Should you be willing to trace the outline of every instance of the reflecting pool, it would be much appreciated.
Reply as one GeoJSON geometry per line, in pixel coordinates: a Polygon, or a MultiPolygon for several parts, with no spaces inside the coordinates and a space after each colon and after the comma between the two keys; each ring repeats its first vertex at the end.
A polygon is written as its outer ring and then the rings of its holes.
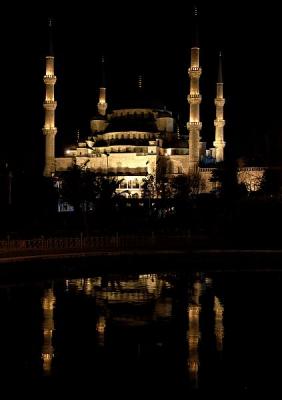
{"type": "Polygon", "coordinates": [[[2,283],[0,287],[1,326],[0,334],[1,348],[1,380],[25,381],[25,385],[37,385],[43,390],[52,393],[54,383],[61,386],[67,395],[77,392],[94,398],[97,393],[125,398],[166,397],[185,398],[205,393],[219,395],[246,394],[262,390],[270,391],[279,388],[281,368],[282,330],[280,326],[281,306],[281,281],[282,275],[281,271],[222,272],[171,272],[94,275],[19,283],[2,283]]]}

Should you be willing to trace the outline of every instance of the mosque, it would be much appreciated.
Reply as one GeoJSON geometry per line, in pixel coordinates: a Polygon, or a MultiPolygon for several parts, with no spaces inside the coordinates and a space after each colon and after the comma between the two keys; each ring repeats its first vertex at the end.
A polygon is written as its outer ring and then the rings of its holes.
{"type": "MultiPolygon", "coordinates": [[[[201,140],[202,123],[200,117],[200,109],[202,98],[200,91],[200,80],[202,73],[200,65],[200,49],[196,33],[192,42],[190,62],[188,70],[190,85],[187,97],[189,112],[189,119],[187,123],[188,137],[180,136],[178,123],[171,111],[163,108],[153,108],[141,101],[126,108],[108,110],[107,90],[104,72],[102,75],[97,102],[97,113],[90,122],[91,134],[86,140],[80,140],[72,146],[66,148],[62,156],[56,158],[55,151],[55,139],[57,132],[55,120],[55,112],[57,104],[54,93],[56,81],[55,70],[55,59],[51,41],[50,39],[49,53],[46,57],[46,73],[44,77],[46,92],[44,104],[45,114],[45,121],[43,131],[45,138],[45,159],[44,176],[51,177],[70,168],[74,164],[87,168],[100,175],[115,177],[121,182],[117,191],[131,197],[141,197],[143,181],[148,176],[152,177],[152,182],[156,183],[164,178],[168,180],[180,175],[193,177],[197,176],[199,180],[199,191],[208,193],[215,189],[215,183],[210,181],[211,176],[216,164],[224,161],[224,151],[226,143],[224,139],[224,107],[225,103],[221,53],[219,54],[218,75],[215,84],[214,115],[214,136],[213,147],[207,149],[206,142],[201,140]]],[[[238,181],[246,183],[247,189],[254,190],[258,188],[264,168],[238,168],[238,181]]],[[[137,83],[142,94],[142,75],[137,83]]],[[[104,71],[104,57],[100,63],[104,71]]]]}

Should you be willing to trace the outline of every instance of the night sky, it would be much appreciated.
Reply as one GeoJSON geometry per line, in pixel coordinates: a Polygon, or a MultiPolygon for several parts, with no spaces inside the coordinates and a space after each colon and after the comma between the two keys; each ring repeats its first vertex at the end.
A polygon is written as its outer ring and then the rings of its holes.
{"type": "MultiPolygon", "coordinates": [[[[96,112],[97,90],[99,83],[99,61],[101,54],[105,54],[109,107],[113,108],[128,99],[136,86],[138,73],[143,73],[145,90],[155,103],[164,104],[177,115],[179,111],[183,127],[187,121],[188,68],[190,59],[192,2],[175,1],[165,4],[161,2],[127,2],[103,3],[83,1],[57,6],[49,2],[40,2],[35,6],[10,4],[2,9],[2,93],[3,97],[0,160],[2,165],[7,162],[16,170],[43,171],[44,138],[42,131],[44,116],[42,104],[44,97],[43,79],[45,63],[44,59],[47,43],[48,17],[52,16],[55,20],[54,37],[57,83],[55,93],[58,103],[57,114],[57,155],[62,154],[63,145],[75,141],[76,130],[80,128],[81,138],[89,134],[89,121],[96,112]]],[[[211,146],[214,133],[213,121],[215,113],[214,102],[218,51],[222,49],[224,63],[226,138],[230,152],[237,158],[246,156],[250,163],[280,162],[282,149],[281,107],[282,71],[279,12],[276,3],[247,5],[240,1],[214,2],[207,4],[198,2],[200,30],[201,64],[203,71],[201,82],[201,91],[203,98],[201,117],[203,124],[202,136],[211,146]]]]}

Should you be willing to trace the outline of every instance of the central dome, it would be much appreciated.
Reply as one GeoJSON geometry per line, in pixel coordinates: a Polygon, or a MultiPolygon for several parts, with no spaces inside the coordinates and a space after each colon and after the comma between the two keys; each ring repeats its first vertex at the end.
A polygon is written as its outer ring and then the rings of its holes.
{"type": "Polygon", "coordinates": [[[106,132],[116,132],[129,131],[152,132],[157,132],[156,117],[156,113],[154,110],[145,108],[128,108],[126,109],[122,109],[114,110],[112,114],[109,115],[108,120],[109,124],[106,129],[106,132]]]}

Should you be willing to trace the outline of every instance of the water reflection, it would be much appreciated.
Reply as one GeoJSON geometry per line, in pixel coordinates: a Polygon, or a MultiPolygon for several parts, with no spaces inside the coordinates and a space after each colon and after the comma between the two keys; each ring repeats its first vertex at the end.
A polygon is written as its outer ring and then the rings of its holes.
{"type": "Polygon", "coordinates": [[[197,388],[198,386],[199,360],[199,343],[201,335],[200,334],[200,311],[201,313],[200,297],[202,290],[202,285],[200,281],[195,281],[192,288],[192,292],[190,302],[188,306],[188,362],[189,378],[193,385],[197,388]]]}
{"type": "Polygon", "coordinates": [[[53,334],[54,328],[54,313],[55,299],[53,287],[45,289],[41,302],[42,302],[43,318],[42,326],[43,332],[43,339],[42,354],[41,354],[43,362],[43,370],[44,374],[50,374],[52,367],[52,363],[54,355],[54,349],[52,341],[53,334]]]}
{"type": "Polygon", "coordinates": [[[223,320],[223,316],[224,308],[219,299],[217,296],[214,296],[214,303],[215,323],[215,329],[216,343],[216,347],[218,352],[222,352],[223,348],[224,330],[223,320]]]}
{"type": "Polygon", "coordinates": [[[99,315],[97,321],[96,328],[98,339],[98,345],[100,346],[104,346],[105,337],[106,321],[106,317],[103,315],[99,315]]]}
{"type": "MultiPolygon", "coordinates": [[[[107,275],[60,280],[38,284],[35,291],[29,291],[30,301],[41,306],[41,317],[36,317],[30,328],[36,336],[36,323],[40,329],[40,337],[41,345],[40,354],[33,354],[34,359],[41,359],[41,374],[46,377],[93,377],[98,380],[126,378],[132,382],[137,379],[147,381],[154,377],[169,382],[187,382],[189,389],[197,389],[204,385],[205,379],[215,367],[215,354],[222,354],[224,347],[224,306],[222,294],[216,292],[211,276],[204,274],[192,274],[159,273],[155,274],[107,275]]],[[[9,292],[9,299],[18,291],[22,293],[22,289],[14,288],[14,292],[9,292]]],[[[37,365],[31,360],[28,365],[37,365]]]]}
{"type": "Polygon", "coordinates": [[[238,273],[172,273],[89,276],[74,279],[32,282],[11,285],[3,283],[0,289],[1,328],[0,332],[1,350],[1,378],[8,377],[16,381],[20,378],[41,378],[50,388],[53,381],[68,382],[64,387],[74,388],[72,382],[85,383],[76,386],[80,388],[100,387],[108,394],[109,390],[130,393],[134,399],[142,386],[147,392],[151,386],[162,393],[157,398],[165,397],[166,391],[170,387],[173,394],[171,398],[181,399],[185,397],[173,393],[179,387],[186,396],[204,391],[217,394],[220,390],[225,391],[221,398],[230,398],[230,391],[243,399],[242,394],[255,388],[280,388],[280,369],[276,367],[282,358],[282,328],[280,322],[282,272],[238,273]],[[129,384],[134,391],[127,390],[129,384]]]}

